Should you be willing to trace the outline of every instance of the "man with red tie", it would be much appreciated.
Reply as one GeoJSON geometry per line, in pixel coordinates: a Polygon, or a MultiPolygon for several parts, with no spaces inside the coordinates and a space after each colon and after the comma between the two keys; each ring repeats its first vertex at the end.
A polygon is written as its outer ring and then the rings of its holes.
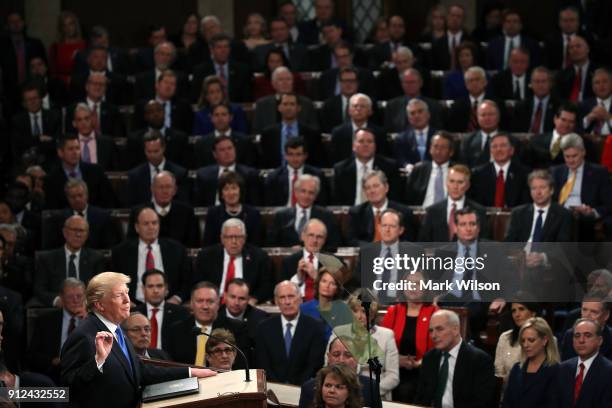
{"type": "Polygon", "coordinates": [[[559,72],[556,83],[560,94],[562,98],[576,103],[581,102],[588,98],[593,97],[593,91],[590,85],[592,82],[592,77],[595,67],[589,56],[590,49],[588,44],[583,37],[576,35],[569,40],[568,51],[571,64],[559,72]]]}

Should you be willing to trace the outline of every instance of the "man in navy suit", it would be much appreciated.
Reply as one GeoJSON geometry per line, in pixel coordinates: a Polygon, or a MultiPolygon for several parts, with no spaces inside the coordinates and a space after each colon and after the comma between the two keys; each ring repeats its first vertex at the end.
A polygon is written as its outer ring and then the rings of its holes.
{"type": "Polygon", "coordinates": [[[414,98],[410,100],[406,107],[406,113],[409,125],[403,132],[398,135],[393,142],[394,146],[392,150],[399,166],[403,167],[409,164],[415,164],[424,160],[431,160],[430,149],[431,140],[437,130],[430,126],[431,115],[429,111],[429,106],[423,100],[414,98]]]}
{"type": "MultiPolygon", "coordinates": [[[[135,76],[135,101],[155,99],[156,94],[156,85],[158,77],[166,70],[173,68],[173,64],[176,60],[176,48],[171,42],[163,41],[155,46],[153,57],[155,66],[135,76]]],[[[183,98],[188,97],[188,77],[182,72],[175,70],[177,78],[177,85],[176,96],[183,98]]]]}
{"type": "Polygon", "coordinates": [[[511,52],[514,48],[521,47],[528,49],[531,56],[531,63],[533,67],[539,65],[539,56],[541,52],[538,44],[531,38],[521,33],[522,29],[522,23],[520,14],[516,10],[508,9],[503,12],[502,19],[502,34],[494,38],[489,42],[486,55],[487,69],[494,70],[502,70],[507,68],[511,52]]]}
{"type": "Polygon", "coordinates": [[[580,104],[580,111],[581,125],[585,132],[601,135],[608,135],[612,133],[612,97],[612,75],[608,69],[604,68],[599,68],[594,71],[592,81],[592,86],[594,97],[586,99],[580,104]]]}
{"type": "Polygon", "coordinates": [[[348,36],[345,23],[334,17],[334,12],[335,4],[333,0],[316,0],[314,2],[315,18],[300,22],[298,26],[299,33],[298,42],[307,45],[316,45],[322,42],[321,40],[324,23],[328,21],[333,21],[344,34],[343,37],[348,36]]]}
{"type": "Polygon", "coordinates": [[[559,10],[558,21],[559,30],[555,30],[545,39],[546,61],[547,67],[552,70],[559,70],[565,68],[572,63],[569,58],[569,41],[574,35],[579,35],[585,38],[590,43],[594,42],[592,35],[581,28],[581,19],[580,12],[574,6],[570,5],[570,1],[559,10]]]}
{"type": "Polygon", "coordinates": [[[590,58],[590,48],[585,39],[575,34],[569,41],[568,50],[571,64],[557,73],[556,86],[562,99],[577,103],[589,98],[593,97],[592,78],[593,73],[596,68],[590,58]]]}
{"type": "Polygon", "coordinates": [[[296,43],[291,39],[288,23],[286,20],[280,17],[276,17],[269,21],[270,43],[257,46],[253,51],[254,66],[258,72],[264,71],[266,63],[266,57],[272,49],[281,49],[289,62],[291,71],[300,71],[306,69],[306,62],[307,49],[304,44],[296,43]]]}
{"type": "Polygon", "coordinates": [[[308,379],[313,377],[318,370],[323,364],[325,345],[324,325],[317,320],[300,312],[301,299],[299,289],[296,284],[288,281],[282,281],[274,288],[275,302],[280,308],[280,316],[275,316],[261,322],[257,328],[257,366],[266,371],[266,376],[270,381],[300,385],[308,379]]]}
{"type": "Polygon", "coordinates": [[[351,67],[357,71],[359,82],[359,91],[368,95],[373,99],[378,95],[377,91],[374,87],[374,78],[371,72],[365,68],[356,67],[354,61],[354,49],[347,43],[342,41],[335,45],[332,51],[336,62],[335,66],[324,71],[319,79],[319,90],[318,99],[323,100],[330,98],[331,96],[339,94],[341,85],[339,76],[340,70],[351,67]]]}
{"type": "Polygon", "coordinates": [[[493,80],[494,93],[497,98],[504,100],[511,100],[520,101],[525,99],[531,97],[531,91],[529,87],[529,71],[530,51],[526,48],[521,46],[512,49],[508,58],[508,68],[498,73],[493,80]]]}
{"type": "Polygon", "coordinates": [[[491,100],[485,100],[478,105],[477,114],[477,119],[480,130],[470,133],[462,140],[460,154],[460,161],[472,168],[478,165],[486,163],[490,160],[490,148],[491,138],[499,133],[501,113],[498,104],[491,100]]]}
{"type": "Polygon", "coordinates": [[[465,84],[469,94],[468,97],[461,98],[454,100],[449,113],[449,117],[447,127],[449,131],[460,132],[473,132],[479,128],[477,117],[477,109],[486,99],[490,99],[490,95],[486,91],[488,83],[486,73],[482,67],[474,66],[467,69],[464,74],[465,84]]]}
{"type": "Polygon", "coordinates": [[[533,95],[524,99],[515,105],[513,111],[510,123],[510,129],[515,132],[527,132],[538,134],[552,131],[554,126],[553,119],[559,105],[559,101],[556,96],[551,94],[552,84],[552,74],[546,67],[536,67],[531,74],[529,86],[533,95]]]}
{"type": "Polygon", "coordinates": [[[359,88],[359,82],[358,71],[353,67],[347,67],[339,70],[338,76],[340,89],[338,94],[332,96],[325,100],[320,111],[320,122],[322,132],[328,133],[338,126],[349,120],[349,100],[352,95],[356,94],[359,88]]]}
{"type": "Polygon", "coordinates": [[[465,41],[471,41],[471,36],[469,36],[464,27],[465,9],[461,4],[454,4],[449,7],[446,19],[446,33],[432,44],[431,55],[431,64],[432,69],[441,70],[448,70],[458,66],[458,61],[453,61],[456,46],[465,41]]]}
{"type": "Polygon", "coordinates": [[[563,160],[560,147],[561,140],[567,135],[574,131],[577,120],[578,112],[576,105],[572,103],[564,103],[558,107],[553,119],[554,127],[552,131],[534,135],[529,141],[527,149],[526,160],[532,168],[547,168],[554,164],[561,164],[563,160]]]}
{"type": "Polygon", "coordinates": [[[119,166],[117,147],[111,137],[102,134],[96,131],[96,117],[86,103],[78,103],[74,110],[72,123],[81,145],[81,158],[84,162],[97,164],[107,171],[116,170],[119,166]]]}

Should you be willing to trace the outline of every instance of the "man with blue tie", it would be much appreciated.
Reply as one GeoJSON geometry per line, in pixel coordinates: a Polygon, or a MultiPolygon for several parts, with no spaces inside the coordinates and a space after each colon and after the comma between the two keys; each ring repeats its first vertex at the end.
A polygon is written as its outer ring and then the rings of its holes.
{"type": "Polygon", "coordinates": [[[429,151],[431,140],[437,130],[430,126],[430,120],[431,116],[428,105],[424,101],[415,98],[410,100],[406,107],[406,111],[409,127],[404,131],[398,135],[394,142],[395,145],[393,151],[398,164],[402,167],[408,164],[415,164],[424,160],[432,160],[429,151]]]}

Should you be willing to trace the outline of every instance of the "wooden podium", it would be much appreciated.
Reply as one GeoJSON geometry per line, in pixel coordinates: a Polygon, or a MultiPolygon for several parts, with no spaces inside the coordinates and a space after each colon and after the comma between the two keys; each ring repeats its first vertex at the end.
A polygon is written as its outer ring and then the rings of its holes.
{"type": "Polygon", "coordinates": [[[190,395],[177,397],[148,403],[141,404],[141,408],[163,408],[168,407],[179,408],[211,407],[234,408],[258,408],[267,407],[266,384],[265,371],[260,369],[250,369],[251,382],[244,382],[245,374],[245,370],[238,370],[220,373],[213,377],[203,378],[199,378],[199,393],[190,395]]]}

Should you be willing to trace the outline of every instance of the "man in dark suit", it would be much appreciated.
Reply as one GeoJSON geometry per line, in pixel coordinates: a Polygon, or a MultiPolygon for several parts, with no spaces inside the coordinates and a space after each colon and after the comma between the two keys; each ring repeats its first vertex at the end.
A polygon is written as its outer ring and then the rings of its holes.
{"type": "Polygon", "coordinates": [[[110,38],[108,30],[104,26],[96,25],[89,30],[89,41],[88,48],[76,52],[75,57],[75,62],[73,72],[86,73],[88,70],[88,56],[92,49],[96,47],[101,47],[107,50],[106,66],[108,71],[117,73],[123,75],[127,75],[132,72],[131,62],[127,52],[110,44],[110,38]]]}
{"type": "Polygon", "coordinates": [[[431,160],[431,156],[429,152],[432,138],[436,134],[436,130],[430,125],[431,116],[428,104],[421,99],[413,98],[408,103],[406,107],[406,113],[408,121],[408,127],[394,139],[392,151],[399,166],[403,167],[409,164],[415,164],[424,160],[431,160]]]}
{"type": "Polygon", "coordinates": [[[393,55],[401,46],[410,47],[405,38],[406,31],[404,18],[400,15],[395,14],[387,18],[386,23],[388,28],[389,40],[379,44],[374,45],[368,52],[369,56],[368,67],[372,70],[378,70],[389,64],[393,64],[393,55]]]}
{"type": "Polygon", "coordinates": [[[477,118],[479,130],[465,136],[462,141],[460,149],[460,161],[472,168],[490,161],[490,148],[491,138],[500,132],[499,128],[500,124],[501,113],[498,104],[491,100],[485,100],[478,105],[477,114],[477,118]]]}
{"type": "Polygon", "coordinates": [[[337,65],[324,71],[319,79],[319,90],[318,99],[324,100],[340,93],[341,87],[339,74],[341,69],[351,67],[357,71],[359,83],[359,92],[367,94],[373,99],[378,94],[374,86],[375,81],[371,72],[365,68],[355,67],[354,62],[354,52],[352,47],[347,43],[340,41],[332,50],[337,65]]]}
{"type": "Polygon", "coordinates": [[[78,103],[75,108],[72,123],[80,143],[81,149],[81,160],[86,163],[91,163],[99,165],[103,170],[108,171],[119,168],[117,147],[110,137],[96,132],[96,120],[88,105],[84,103],[78,103]]]}
{"type": "Polygon", "coordinates": [[[203,79],[210,75],[217,75],[224,83],[227,96],[231,102],[237,103],[250,101],[252,100],[251,89],[251,77],[248,66],[240,62],[234,61],[230,58],[231,46],[231,38],[226,34],[220,33],[213,36],[209,42],[211,61],[198,65],[193,68],[192,95],[192,101],[196,101],[199,98],[203,79]]]}
{"type": "MultiPolygon", "coordinates": [[[[147,70],[136,75],[134,88],[136,101],[145,100],[150,100],[156,98],[156,88],[157,80],[163,71],[172,68],[176,58],[176,48],[171,42],[163,41],[155,46],[153,55],[154,65],[147,70]]],[[[189,98],[188,87],[188,77],[182,72],[174,70],[177,78],[176,96],[180,98],[189,98]]]]}
{"type": "Polygon", "coordinates": [[[444,36],[433,42],[431,52],[431,61],[430,65],[432,69],[441,70],[448,70],[458,67],[458,61],[454,61],[455,48],[461,43],[467,41],[474,41],[465,30],[464,27],[465,11],[464,7],[458,4],[455,4],[448,8],[448,13],[446,17],[446,26],[447,30],[444,36]]]}
{"type": "Polygon", "coordinates": [[[323,28],[326,22],[333,21],[334,23],[344,34],[345,39],[347,39],[349,34],[343,21],[334,16],[335,12],[335,3],[331,0],[316,0],[314,3],[314,8],[315,14],[314,18],[300,22],[298,26],[299,33],[298,42],[309,46],[319,44],[322,42],[323,32],[323,28]]]}
{"type": "Polygon", "coordinates": [[[252,289],[251,296],[253,302],[257,303],[264,302],[272,297],[272,283],[269,257],[264,251],[255,246],[246,243],[246,228],[241,219],[231,218],[223,223],[220,237],[221,243],[201,250],[198,254],[192,281],[196,282],[205,280],[211,282],[220,288],[219,293],[222,297],[226,293],[228,282],[235,278],[242,278],[247,281],[252,289]]]}
{"type": "Polygon", "coordinates": [[[573,347],[578,356],[565,361],[560,364],[555,388],[552,392],[554,406],[562,408],[590,408],[612,406],[612,393],[610,389],[608,380],[612,374],[612,363],[599,352],[603,341],[602,336],[602,328],[596,321],[587,319],[578,319],[574,325],[573,347]]]}
{"type": "Polygon", "coordinates": [[[566,68],[571,62],[569,56],[569,41],[573,36],[578,35],[586,39],[591,44],[593,39],[589,33],[581,29],[580,13],[577,9],[570,5],[566,5],[559,10],[558,25],[560,30],[555,30],[545,39],[546,61],[547,67],[552,70],[558,70],[566,68]]]}
{"type": "Polygon", "coordinates": [[[43,107],[49,109],[60,109],[68,103],[68,98],[66,84],[64,81],[56,77],[51,77],[48,71],[47,63],[41,56],[30,58],[28,66],[30,76],[33,81],[38,83],[43,101],[43,107]]]}
{"type": "Polygon", "coordinates": [[[296,43],[291,40],[289,28],[287,21],[280,17],[270,19],[269,23],[270,43],[257,46],[253,51],[253,64],[257,71],[262,72],[266,65],[266,57],[271,50],[280,48],[289,62],[289,68],[293,71],[300,71],[306,69],[306,61],[307,49],[304,44],[296,43]]]}
{"type": "Polygon", "coordinates": [[[64,279],[72,277],[87,283],[91,278],[105,269],[105,262],[102,255],[91,249],[84,247],[88,234],[89,227],[87,222],[82,216],[74,215],[65,220],[63,232],[66,243],[60,248],[39,253],[36,260],[36,273],[34,281],[34,297],[45,306],[56,306],[59,299],[58,294],[64,279]]]}
{"type": "Polygon", "coordinates": [[[172,173],[178,186],[177,193],[177,198],[182,201],[189,202],[189,196],[190,184],[188,178],[187,170],[181,166],[167,159],[165,155],[166,147],[166,143],[163,137],[157,132],[150,132],[144,136],[144,155],[146,158],[146,162],[130,170],[128,174],[127,204],[132,206],[144,204],[151,201],[151,188],[154,177],[164,171],[172,173]]]}
{"type": "Polygon", "coordinates": [[[339,80],[339,93],[330,97],[324,101],[323,106],[320,111],[320,117],[321,131],[329,133],[335,128],[350,120],[349,113],[349,100],[352,95],[356,94],[359,88],[359,82],[358,71],[353,67],[347,67],[339,70],[338,76],[339,80]]]}
{"type": "Polygon", "coordinates": [[[494,406],[496,384],[493,365],[491,359],[486,353],[461,339],[459,318],[454,312],[447,310],[439,310],[433,314],[430,323],[430,333],[435,348],[425,354],[420,372],[416,397],[414,402],[418,404],[440,407],[445,406],[483,408],[494,406]]]}
{"type": "Polygon", "coordinates": [[[398,170],[395,161],[384,156],[376,154],[377,148],[375,140],[375,132],[370,129],[367,128],[356,131],[353,143],[353,150],[354,156],[335,164],[334,167],[334,181],[333,202],[337,205],[358,205],[366,201],[364,192],[361,186],[363,177],[369,172],[376,169],[384,172],[389,181],[391,198],[401,197],[399,182],[398,170]]]}
{"type": "Polygon", "coordinates": [[[600,135],[608,135],[612,133],[612,115],[611,117],[612,107],[611,99],[612,91],[612,75],[608,69],[604,68],[599,68],[594,71],[592,81],[592,86],[594,97],[586,99],[580,104],[580,111],[581,125],[585,132],[600,135]]]}
{"type": "Polygon", "coordinates": [[[301,136],[308,147],[308,151],[317,152],[308,158],[309,164],[314,165],[319,165],[324,161],[319,158],[324,155],[320,135],[318,131],[299,121],[299,113],[301,109],[300,101],[297,95],[292,93],[280,94],[278,109],[280,116],[280,123],[271,125],[265,128],[261,136],[260,149],[261,147],[261,165],[265,168],[275,168],[280,165],[284,165],[284,146],[287,140],[294,137],[301,136]]]}
{"type": "Polygon", "coordinates": [[[167,40],[167,31],[165,26],[161,24],[151,24],[146,27],[147,33],[147,42],[145,46],[137,48],[134,52],[133,61],[135,66],[133,67],[135,72],[141,72],[155,67],[154,53],[154,49],[161,43],[167,40]]]}
{"type": "Polygon", "coordinates": [[[299,312],[299,307],[302,302],[297,284],[285,280],[275,286],[275,302],[279,307],[281,316],[275,316],[261,322],[257,328],[257,366],[266,370],[266,376],[270,381],[300,385],[315,374],[322,365],[325,348],[324,327],[322,323],[311,317],[299,312]]]}
{"type": "Polygon", "coordinates": [[[144,301],[144,292],[141,278],[148,269],[156,269],[164,271],[168,278],[170,294],[168,301],[177,304],[187,299],[191,282],[191,263],[187,256],[185,247],[180,243],[171,239],[159,238],[159,217],[153,209],[145,207],[138,212],[134,226],[139,238],[130,238],[113,248],[111,262],[114,269],[122,272],[132,278],[129,288],[134,300],[140,302],[144,301]]]}
{"type": "MultiPolygon", "coordinates": [[[[603,356],[609,359],[612,355],[612,329],[606,324],[610,314],[609,306],[605,300],[605,295],[594,292],[592,292],[585,295],[580,306],[580,318],[585,319],[589,319],[596,322],[600,326],[601,330],[602,343],[599,347],[599,353],[603,356]]],[[[560,348],[561,360],[565,361],[578,356],[573,344],[574,330],[575,326],[564,332],[560,348]]]]}
{"type": "Polygon", "coordinates": [[[588,44],[585,39],[576,35],[569,40],[568,51],[571,64],[557,73],[556,86],[562,99],[577,103],[594,96],[592,86],[592,77],[595,67],[589,56],[590,49],[588,44]]]}
{"type": "Polygon", "coordinates": [[[531,74],[529,87],[533,95],[522,100],[514,106],[510,128],[513,132],[528,132],[538,134],[552,131],[554,126],[553,122],[553,118],[559,106],[559,101],[555,96],[551,94],[552,84],[552,75],[550,71],[543,67],[536,67],[531,74]]]}
{"type": "Polygon", "coordinates": [[[46,208],[51,209],[57,209],[66,207],[67,203],[64,191],[64,187],[69,178],[75,178],[83,180],[87,185],[91,204],[107,208],[113,208],[116,202],[115,196],[110,183],[102,168],[98,165],[81,161],[81,151],[79,139],[75,135],[62,137],[58,142],[57,153],[60,159],[60,164],[51,170],[47,175],[44,183],[46,208]]]}
{"type": "Polygon", "coordinates": [[[126,334],[132,345],[136,354],[144,358],[148,358],[162,360],[170,360],[169,355],[162,349],[150,347],[151,343],[152,329],[150,321],[148,320],[146,316],[139,312],[132,312],[129,318],[125,320],[121,325],[122,329],[126,334]]]}
{"type": "Polygon", "coordinates": [[[485,207],[492,207],[511,208],[529,201],[529,193],[527,187],[527,181],[528,169],[522,165],[514,155],[514,148],[511,138],[508,134],[498,133],[490,138],[490,150],[491,162],[483,164],[473,169],[471,180],[471,189],[467,191],[469,197],[485,207]]]}
{"type": "Polygon", "coordinates": [[[534,135],[529,141],[525,161],[533,168],[547,168],[554,164],[559,164],[563,163],[563,158],[560,147],[561,140],[567,135],[573,132],[577,121],[578,111],[576,105],[572,103],[567,103],[559,106],[553,119],[554,127],[552,131],[534,135]]]}
{"type": "Polygon", "coordinates": [[[256,205],[260,202],[259,176],[257,170],[248,166],[236,163],[236,150],[232,139],[226,136],[220,136],[215,139],[213,146],[213,153],[216,163],[211,165],[199,168],[196,173],[196,179],[194,187],[194,204],[198,206],[210,206],[219,204],[218,189],[218,181],[219,177],[223,172],[230,171],[234,171],[240,174],[245,181],[244,201],[249,204],[256,205]]]}
{"type": "Polygon", "coordinates": [[[529,63],[530,57],[529,50],[521,46],[511,50],[508,62],[508,68],[500,72],[494,77],[493,82],[494,93],[497,98],[505,100],[511,100],[520,101],[531,97],[532,92],[528,86],[529,80],[529,63]]]}
{"type": "Polygon", "coordinates": [[[157,367],[143,364],[137,356],[135,351],[119,326],[130,314],[130,301],[127,284],[130,280],[127,276],[112,272],[105,272],[97,277],[88,287],[88,297],[87,302],[91,307],[91,313],[73,333],[64,344],[61,354],[61,375],[62,383],[70,387],[71,403],[76,407],[105,407],[109,404],[115,407],[131,407],[139,404],[141,386],[183,378],[190,376],[203,377],[215,375],[208,369],[157,367]]]}
{"type": "Polygon", "coordinates": [[[449,118],[447,122],[447,130],[455,132],[473,132],[479,128],[477,117],[477,108],[486,100],[491,98],[486,92],[487,86],[487,79],[486,72],[480,67],[474,66],[467,69],[464,74],[465,84],[469,94],[468,97],[461,98],[454,100],[449,113],[449,118]]]}
{"type": "Polygon", "coordinates": [[[320,220],[325,224],[327,231],[327,242],[328,248],[333,249],[337,248],[341,242],[340,234],[336,219],[332,212],[324,207],[319,206],[314,204],[321,187],[320,179],[316,176],[306,174],[302,174],[296,181],[294,185],[296,199],[296,203],[295,207],[279,209],[275,214],[270,226],[267,236],[267,244],[270,246],[288,246],[299,245],[304,227],[309,220],[315,218],[320,220]]]}
{"type": "MultiPolygon", "coordinates": [[[[478,212],[480,220],[487,220],[486,209],[474,201],[466,197],[466,193],[470,187],[470,181],[471,171],[464,165],[458,164],[453,166],[449,169],[446,181],[447,193],[448,197],[426,208],[426,213],[419,231],[419,241],[426,242],[445,242],[454,240],[456,232],[456,227],[454,219],[454,212],[468,206],[474,209],[478,212]]],[[[481,231],[481,237],[488,237],[488,232],[486,227],[489,222],[483,221],[481,231]]]]}

